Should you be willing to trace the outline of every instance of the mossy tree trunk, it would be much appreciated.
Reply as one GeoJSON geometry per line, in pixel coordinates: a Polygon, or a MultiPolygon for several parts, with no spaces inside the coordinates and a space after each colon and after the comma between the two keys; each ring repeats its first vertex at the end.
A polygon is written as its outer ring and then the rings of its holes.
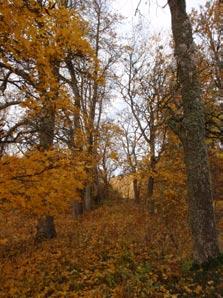
{"type": "Polygon", "coordinates": [[[193,40],[191,24],[186,12],[186,5],[185,0],[169,0],[168,3],[170,8],[172,20],[172,29],[175,46],[175,55],[177,62],[178,79],[181,86],[182,103],[183,109],[183,114],[181,118],[174,117],[170,119],[169,123],[171,127],[179,137],[183,145],[187,175],[189,219],[192,233],[193,243],[194,261],[200,264],[204,263],[218,256],[219,252],[215,222],[209,168],[207,150],[205,142],[205,123],[203,105],[201,99],[201,87],[197,75],[195,49],[193,40]]]}

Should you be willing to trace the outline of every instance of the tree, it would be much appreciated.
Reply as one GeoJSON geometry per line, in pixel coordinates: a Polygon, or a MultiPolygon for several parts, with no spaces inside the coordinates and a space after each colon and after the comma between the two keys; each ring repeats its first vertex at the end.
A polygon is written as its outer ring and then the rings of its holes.
{"type": "Polygon", "coordinates": [[[27,127],[32,127],[32,134],[27,135],[33,140],[32,146],[35,144],[45,148],[52,146],[55,138],[55,134],[56,116],[63,106],[68,109],[67,102],[68,94],[59,80],[59,71],[62,63],[70,52],[74,56],[80,56],[86,58],[92,56],[91,48],[86,40],[86,24],[78,15],[76,11],[72,11],[60,6],[52,8],[46,1],[41,1],[41,5],[35,1],[18,1],[11,3],[7,1],[1,4],[2,17],[1,22],[3,33],[0,40],[1,50],[0,60],[2,88],[2,97],[4,104],[0,107],[5,109],[16,106],[19,111],[17,121],[22,119],[20,125],[16,125],[14,129],[19,129],[27,130],[27,127]],[[22,16],[20,13],[22,9],[22,16]]]}
{"type": "MultiPolygon", "coordinates": [[[[119,150],[121,151],[120,156],[121,154],[121,165],[120,165],[123,170],[124,175],[126,175],[133,185],[133,197],[136,203],[138,203],[141,201],[140,190],[140,182],[139,176],[141,176],[140,167],[140,163],[142,159],[146,154],[148,149],[144,143],[144,139],[142,138],[142,134],[139,127],[138,127],[137,123],[132,115],[131,111],[129,111],[126,109],[121,112],[125,115],[121,117],[120,116],[119,125],[122,133],[120,135],[121,144],[119,150]]],[[[132,186],[129,182],[129,188],[132,186]]]]}
{"type": "MultiPolygon", "coordinates": [[[[89,22],[88,38],[92,47],[95,59],[89,75],[89,63],[81,59],[77,59],[71,55],[68,55],[65,61],[65,72],[61,74],[61,78],[65,84],[69,86],[71,94],[71,101],[76,112],[67,117],[65,121],[69,123],[68,134],[69,145],[70,144],[77,149],[81,134],[84,140],[84,146],[79,150],[86,150],[88,155],[92,157],[92,166],[87,169],[92,179],[86,186],[83,200],[86,210],[90,210],[94,204],[94,197],[97,192],[98,176],[97,163],[100,159],[98,153],[101,118],[104,108],[110,97],[111,87],[111,67],[116,61],[118,55],[116,50],[117,46],[116,39],[116,35],[114,31],[114,27],[118,19],[111,9],[110,1],[106,0],[96,0],[92,1],[73,1],[73,6],[77,5],[83,18],[89,22]],[[74,142],[76,136],[80,136],[78,141],[74,142]]],[[[64,130],[66,136],[66,126],[64,130]]]]}
{"type": "Polygon", "coordinates": [[[222,94],[223,87],[222,80],[221,44],[222,26],[221,9],[218,1],[207,1],[206,5],[201,8],[199,12],[194,10],[191,15],[192,22],[195,36],[198,37],[199,44],[198,45],[198,49],[200,54],[199,69],[200,77],[202,84],[203,95],[205,106],[206,126],[208,139],[212,145],[222,142],[223,134],[222,135],[223,125],[223,117],[222,94]]]}
{"type": "Polygon", "coordinates": [[[100,189],[99,198],[100,200],[109,196],[109,191],[111,187],[111,179],[115,172],[120,166],[119,155],[118,148],[119,150],[119,140],[121,135],[121,131],[119,127],[113,122],[106,121],[100,125],[100,134],[98,144],[98,152],[100,159],[97,166],[99,175],[99,184],[100,189]],[[101,183],[103,187],[100,187],[101,183]]]}
{"type": "Polygon", "coordinates": [[[169,125],[178,136],[183,144],[185,161],[187,176],[189,219],[192,234],[194,258],[195,262],[202,264],[218,256],[219,252],[215,222],[213,207],[212,193],[208,160],[207,149],[205,142],[205,124],[204,109],[201,97],[201,88],[197,74],[195,50],[195,46],[193,40],[191,24],[186,12],[186,5],[185,0],[169,0],[168,4],[171,12],[172,22],[172,28],[174,43],[175,54],[177,65],[178,78],[181,88],[183,112],[182,117],[172,117],[169,121],[169,125]]]}
{"type": "Polygon", "coordinates": [[[169,80],[170,76],[169,69],[169,57],[164,52],[164,48],[160,43],[159,36],[152,36],[149,42],[134,40],[130,47],[127,48],[123,63],[125,75],[121,83],[119,83],[121,91],[122,97],[129,106],[139,131],[144,142],[147,146],[147,166],[149,170],[147,182],[147,201],[148,207],[151,213],[154,213],[155,209],[154,193],[155,179],[155,171],[160,158],[165,146],[166,132],[164,107],[169,101],[169,80]],[[151,40],[159,43],[152,47],[151,40]]]}
{"type": "MultiPolygon", "coordinates": [[[[47,1],[30,1],[14,0],[1,3],[1,15],[0,22],[3,32],[0,38],[0,45],[1,49],[0,56],[1,78],[2,84],[1,88],[3,101],[1,108],[7,112],[9,123],[12,115],[6,110],[17,105],[15,123],[3,136],[3,143],[8,144],[13,141],[15,145],[19,144],[23,156],[17,156],[13,158],[6,156],[6,161],[2,159],[2,167],[8,164],[14,164],[17,172],[11,171],[2,180],[8,183],[10,195],[5,196],[11,199],[13,194],[15,204],[25,206],[30,200],[37,214],[41,215],[45,214],[44,219],[40,218],[37,234],[39,239],[38,230],[43,235],[42,223],[47,228],[47,222],[52,225],[53,218],[47,217],[50,212],[49,204],[53,204],[57,202],[56,196],[62,195],[58,188],[63,188],[63,179],[70,182],[69,188],[72,192],[66,197],[70,200],[75,196],[76,188],[74,180],[74,168],[83,170],[83,164],[80,165],[80,156],[85,160],[82,155],[77,156],[71,160],[69,152],[63,149],[55,150],[55,138],[56,126],[60,119],[61,110],[70,110],[69,101],[69,93],[60,80],[60,69],[68,54],[79,57],[91,64],[95,59],[90,46],[86,38],[86,24],[80,17],[77,12],[60,5],[53,6],[47,1]],[[43,184],[47,182],[47,177],[43,177],[47,172],[53,184],[48,181],[48,186],[43,184]],[[28,129],[28,135],[32,141],[28,145],[25,138],[28,129]],[[54,172],[55,168],[60,168],[61,176],[54,172]]],[[[43,236],[48,238],[48,230],[55,237],[54,227],[45,230],[47,234],[43,236]]],[[[82,187],[77,180],[79,191],[82,187]]],[[[7,192],[2,188],[1,193],[7,192]]]]}

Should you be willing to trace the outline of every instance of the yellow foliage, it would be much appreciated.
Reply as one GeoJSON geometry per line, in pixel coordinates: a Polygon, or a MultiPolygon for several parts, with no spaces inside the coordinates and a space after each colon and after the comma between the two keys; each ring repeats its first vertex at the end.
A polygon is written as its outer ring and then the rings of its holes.
{"type": "Polygon", "coordinates": [[[16,76],[20,78],[21,82],[24,82],[18,91],[24,99],[20,105],[26,112],[29,118],[38,115],[41,110],[51,106],[57,112],[62,109],[68,109],[72,111],[73,107],[70,102],[68,91],[63,85],[59,83],[59,66],[70,56],[84,59],[89,64],[89,76],[90,74],[90,68],[93,68],[97,60],[86,36],[88,31],[88,27],[85,21],[81,18],[76,10],[67,8],[62,5],[57,5],[51,9],[50,1],[42,7],[38,2],[33,0],[29,1],[16,0],[10,1],[0,1],[0,29],[1,27],[0,42],[1,49],[0,56],[0,60],[3,68],[12,72],[16,76]]]}
{"type": "Polygon", "coordinates": [[[0,178],[0,195],[2,199],[8,201],[15,206],[27,209],[36,214],[54,213],[69,208],[72,201],[80,199],[80,192],[86,182],[87,176],[85,170],[84,160],[71,158],[67,152],[61,152],[54,150],[49,151],[34,151],[22,157],[12,156],[4,156],[0,162],[0,167],[1,171],[0,178]]]}

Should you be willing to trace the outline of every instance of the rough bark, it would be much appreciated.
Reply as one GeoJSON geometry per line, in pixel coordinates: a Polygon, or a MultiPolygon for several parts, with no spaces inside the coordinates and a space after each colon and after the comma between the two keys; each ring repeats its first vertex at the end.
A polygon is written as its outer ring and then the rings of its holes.
{"type": "Polygon", "coordinates": [[[41,216],[38,221],[36,228],[36,233],[35,238],[37,242],[40,242],[44,240],[48,240],[53,238],[56,237],[56,231],[53,217],[48,215],[44,215],[46,216],[41,216]]]}
{"type": "MultiPolygon", "coordinates": [[[[57,84],[55,88],[53,85],[51,92],[54,94],[52,97],[48,96],[43,91],[43,95],[44,100],[40,118],[39,134],[39,138],[40,150],[46,151],[52,148],[54,140],[55,132],[55,121],[56,113],[55,109],[54,102],[58,95],[57,84]]],[[[38,221],[36,235],[36,240],[45,240],[50,239],[56,237],[56,230],[54,222],[54,217],[49,215],[43,215],[38,221]]],[[[53,61],[51,65],[53,74],[55,75],[55,79],[58,84],[59,82],[58,80],[59,76],[59,66],[56,61],[53,61]]],[[[40,72],[40,78],[42,75],[40,72]]]]}
{"type": "Polygon", "coordinates": [[[40,142],[40,148],[43,150],[48,150],[51,146],[52,148],[54,138],[55,122],[55,112],[53,106],[54,105],[50,102],[49,102],[43,107],[43,111],[42,111],[39,136],[40,142]]]}
{"type": "Polygon", "coordinates": [[[185,0],[169,0],[168,4],[170,8],[172,19],[172,28],[175,45],[175,55],[177,62],[178,78],[181,85],[181,90],[183,110],[183,120],[174,124],[174,119],[171,120],[171,126],[179,137],[183,145],[187,175],[188,197],[188,208],[189,218],[193,241],[194,261],[200,264],[204,263],[218,256],[219,252],[215,222],[210,176],[206,144],[205,143],[205,124],[203,106],[201,99],[201,87],[197,76],[195,52],[193,40],[191,24],[186,12],[186,5],[185,0]]]}
{"type": "MultiPolygon", "coordinates": [[[[54,76],[55,82],[55,86],[51,86],[50,90],[53,95],[49,95],[45,89],[44,85],[43,87],[42,94],[42,109],[40,114],[39,137],[40,146],[41,150],[46,150],[50,149],[53,145],[55,129],[55,118],[56,114],[54,101],[56,100],[58,96],[59,76],[59,65],[57,61],[52,61],[51,64],[52,73],[54,76]]],[[[39,71],[40,81],[41,79],[44,83],[45,76],[44,75],[44,70],[40,68],[39,71]]]]}
{"type": "MultiPolygon", "coordinates": [[[[50,102],[47,106],[47,107],[43,113],[41,120],[40,127],[39,135],[40,143],[40,149],[43,150],[49,150],[53,145],[54,138],[55,122],[55,112],[50,102]]],[[[43,217],[39,219],[37,227],[36,238],[37,239],[46,239],[44,240],[50,239],[54,237],[56,237],[56,232],[54,222],[54,218],[51,216],[43,216],[43,217]]]]}

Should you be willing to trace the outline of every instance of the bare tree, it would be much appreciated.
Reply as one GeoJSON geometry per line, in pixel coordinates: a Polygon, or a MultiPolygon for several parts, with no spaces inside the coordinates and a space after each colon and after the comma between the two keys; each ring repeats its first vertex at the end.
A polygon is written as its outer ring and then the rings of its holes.
{"type": "Polygon", "coordinates": [[[141,135],[147,145],[148,150],[147,154],[148,158],[148,167],[151,173],[148,178],[147,185],[147,202],[150,212],[154,214],[155,208],[155,203],[153,198],[154,190],[154,174],[158,162],[164,149],[166,138],[166,134],[165,117],[163,111],[169,100],[168,91],[168,82],[169,78],[168,69],[168,57],[165,61],[163,46],[159,45],[154,48],[150,43],[135,43],[129,49],[123,63],[125,75],[123,81],[120,85],[122,96],[124,100],[129,106],[141,135]]]}
{"type": "Polygon", "coordinates": [[[135,202],[138,203],[141,201],[141,197],[140,190],[141,186],[140,180],[138,177],[142,159],[146,155],[147,151],[147,146],[146,146],[139,127],[138,127],[137,123],[132,115],[131,110],[126,109],[121,112],[125,115],[119,116],[119,125],[122,132],[120,136],[120,143],[121,141],[120,149],[121,153],[120,154],[120,166],[123,170],[123,173],[129,175],[129,173],[132,178],[133,188],[133,193],[135,202]]]}

